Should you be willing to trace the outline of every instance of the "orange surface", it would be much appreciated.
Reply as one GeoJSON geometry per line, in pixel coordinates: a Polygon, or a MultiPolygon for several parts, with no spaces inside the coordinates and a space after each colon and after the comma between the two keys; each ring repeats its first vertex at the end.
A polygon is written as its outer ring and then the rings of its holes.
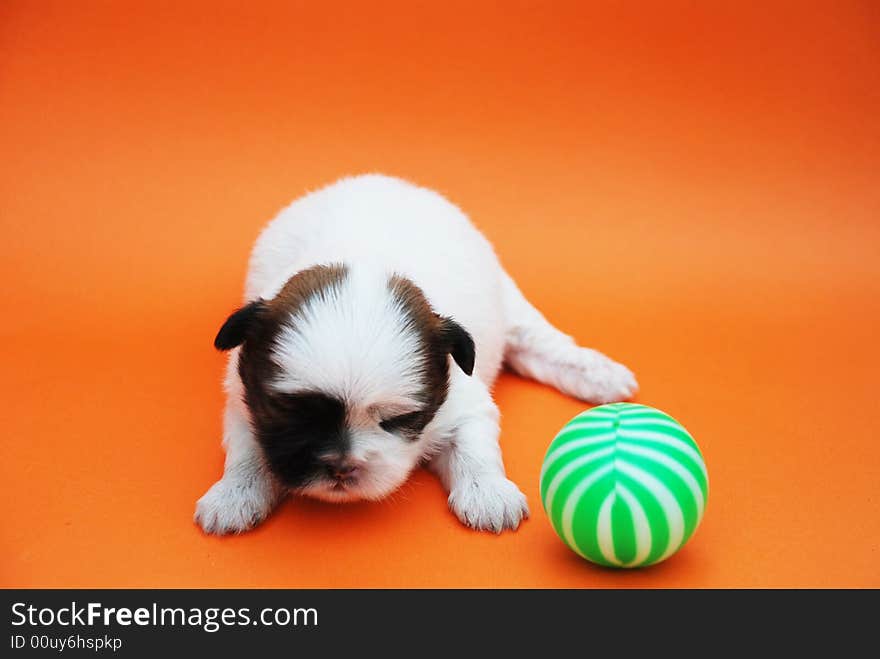
{"type": "Polygon", "coordinates": [[[578,587],[880,586],[880,426],[875,386],[880,360],[880,14],[876,2],[776,3],[562,3],[386,2],[236,3],[9,1],[0,3],[0,214],[2,298],[0,403],[2,407],[0,581],[4,586],[481,586],[578,587]],[[439,483],[421,472],[387,503],[337,506],[291,499],[256,532],[223,540],[204,536],[191,521],[194,502],[222,472],[220,378],[224,360],[210,345],[219,325],[239,301],[248,251],[261,226],[289,200],[342,174],[385,171],[440,189],[473,216],[531,299],[559,326],[630,365],[642,381],[638,401],[664,409],[686,424],[703,447],[712,483],[707,516],[689,545],[665,564],[632,573],[595,568],[570,553],[554,535],[538,502],[538,472],[547,443],[583,405],[541,385],[504,375],[495,390],[503,415],[502,442],[509,474],[528,494],[534,515],[519,532],[498,537],[468,532],[448,513],[439,483]]]}

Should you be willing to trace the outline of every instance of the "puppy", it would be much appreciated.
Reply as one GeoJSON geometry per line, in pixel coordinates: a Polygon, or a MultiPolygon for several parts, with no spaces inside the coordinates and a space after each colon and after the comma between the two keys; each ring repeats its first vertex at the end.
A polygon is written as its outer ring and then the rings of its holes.
{"type": "Polygon", "coordinates": [[[437,193],[388,176],[369,175],[345,179],[297,200],[277,216],[260,235],[250,257],[244,305],[228,318],[215,339],[217,349],[230,351],[225,386],[227,394],[223,441],[226,452],[224,475],[196,504],[195,520],[207,534],[239,533],[258,525],[288,492],[334,502],[381,499],[399,487],[418,464],[426,464],[443,482],[452,512],[468,527],[496,532],[516,528],[529,512],[524,494],[505,475],[499,443],[499,414],[490,389],[502,365],[586,401],[601,403],[626,399],[636,391],[637,384],[630,370],[596,351],[581,347],[553,326],[526,299],[502,267],[488,242],[459,209],[437,193]]]}

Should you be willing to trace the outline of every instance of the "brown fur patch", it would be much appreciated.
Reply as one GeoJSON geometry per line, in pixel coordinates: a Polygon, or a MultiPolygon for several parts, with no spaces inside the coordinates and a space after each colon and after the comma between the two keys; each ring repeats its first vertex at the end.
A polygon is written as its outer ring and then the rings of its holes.
{"type": "Polygon", "coordinates": [[[257,302],[259,306],[258,317],[241,349],[238,368],[246,393],[246,401],[253,417],[271,417],[283,412],[274,402],[266,385],[277,374],[277,366],[271,357],[271,349],[282,326],[307,302],[315,296],[323,294],[342,283],[347,275],[347,269],[341,265],[319,265],[300,272],[290,278],[274,298],[257,302]]]}
{"type": "Polygon", "coordinates": [[[340,264],[314,266],[298,273],[289,279],[275,297],[266,304],[272,316],[282,319],[296,313],[308,300],[338,286],[345,280],[348,271],[346,267],[340,264]]]}
{"type": "Polygon", "coordinates": [[[412,329],[418,334],[424,353],[423,376],[425,383],[421,398],[427,404],[422,412],[415,415],[408,415],[411,427],[419,432],[431,421],[448,394],[448,349],[442,342],[444,319],[434,312],[422,290],[409,279],[400,275],[394,275],[389,279],[388,286],[389,290],[405,311],[412,329]]]}

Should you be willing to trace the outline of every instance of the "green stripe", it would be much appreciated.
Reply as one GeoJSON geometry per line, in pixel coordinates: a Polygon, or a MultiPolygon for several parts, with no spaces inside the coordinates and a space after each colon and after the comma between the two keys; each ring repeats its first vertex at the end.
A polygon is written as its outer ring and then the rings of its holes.
{"type": "MultiPolygon", "coordinates": [[[[548,515],[559,519],[561,525],[561,517],[563,508],[566,501],[575,487],[592,473],[613,460],[613,454],[597,459],[580,466],[564,477],[554,496],[551,510],[547,510],[548,515]]],[[[542,503],[546,500],[547,490],[555,478],[548,473],[543,482],[547,485],[542,485],[542,503]]],[[[569,465],[572,461],[559,461],[569,465]]],[[[589,454],[594,451],[585,451],[583,455],[589,454]]]]}
{"type": "MultiPolygon", "coordinates": [[[[577,546],[571,548],[597,563],[609,566],[613,565],[603,558],[599,548],[596,532],[600,507],[605,498],[614,487],[615,480],[614,471],[602,478],[581,497],[575,509],[573,524],[573,537],[577,546]]],[[[561,538],[562,536],[561,513],[553,524],[561,538]]],[[[560,513],[563,507],[559,506],[560,513]]]]}
{"type": "Polygon", "coordinates": [[[622,497],[618,496],[612,506],[611,518],[613,541],[616,557],[624,564],[630,563],[635,557],[637,552],[635,530],[633,517],[629,507],[622,497]]]}
{"type": "Polygon", "coordinates": [[[675,472],[652,460],[626,453],[625,461],[650,473],[663,483],[666,487],[670,489],[682,510],[685,524],[685,537],[689,536],[695,529],[700,517],[698,511],[697,504],[691,491],[684,482],[675,472]]]}
{"type": "Polygon", "coordinates": [[[692,457],[681,451],[656,442],[640,441],[633,441],[625,438],[621,438],[619,443],[620,451],[629,457],[630,453],[626,449],[627,445],[631,444],[640,448],[658,452],[666,456],[680,465],[690,473],[699,486],[703,496],[704,505],[708,498],[708,484],[704,475],[705,464],[701,463],[697,463],[692,457]]]}
{"type": "Polygon", "coordinates": [[[646,514],[651,532],[652,542],[651,549],[645,561],[646,564],[654,561],[661,556],[665,550],[669,540],[669,529],[665,514],[659,503],[650,492],[639,482],[625,475],[618,472],[617,477],[632,493],[642,506],[646,514]]]}
{"type": "MultiPolygon", "coordinates": [[[[596,444],[594,444],[575,449],[566,454],[561,458],[546,467],[546,470],[541,479],[541,497],[543,501],[546,496],[547,489],[558,473],[567,466],[576,460],[587,455],[614,445],[614,439],[596,444]]],[[[587,466],[588,471],[599,468],[607,463],[606,460],[600,460],[592,466],[587,466]]],[[[569,480],[572,476],[567,477],[569,480]]]]}
{"type": "MultiPolygon", "coordinates": [[[[619,435],[619,440],[641,445],[665,453],[671,458],[682,463],[692,472],[696,471],[699,475],[698,480],[703,484],[705,496],[708,488],[704,474],[705,464],[700,453],[697,450],[695,454],[701,458],[699,463],[682,448],[675,445],[675,443],[665,443],[658,439],[643,437],[633,437],[624,432],[619,435]]],[[[673,440],[679,440],[679,437],[672,437],[673,440]]],[[[690,448],[696,449],[692,442],[690,448]]]]}

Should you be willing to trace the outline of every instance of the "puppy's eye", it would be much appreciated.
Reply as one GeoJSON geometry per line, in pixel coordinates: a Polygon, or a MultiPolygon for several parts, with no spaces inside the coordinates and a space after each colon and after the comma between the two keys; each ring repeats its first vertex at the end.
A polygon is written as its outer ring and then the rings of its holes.
{"type": "Polygon", "coordinates": [[[418,428],[421,417],[421,412],[417,411],[393,417],[379,422],[380,427],[387,432],[393,432],[401,430],[413,430],[418,428]]]}

